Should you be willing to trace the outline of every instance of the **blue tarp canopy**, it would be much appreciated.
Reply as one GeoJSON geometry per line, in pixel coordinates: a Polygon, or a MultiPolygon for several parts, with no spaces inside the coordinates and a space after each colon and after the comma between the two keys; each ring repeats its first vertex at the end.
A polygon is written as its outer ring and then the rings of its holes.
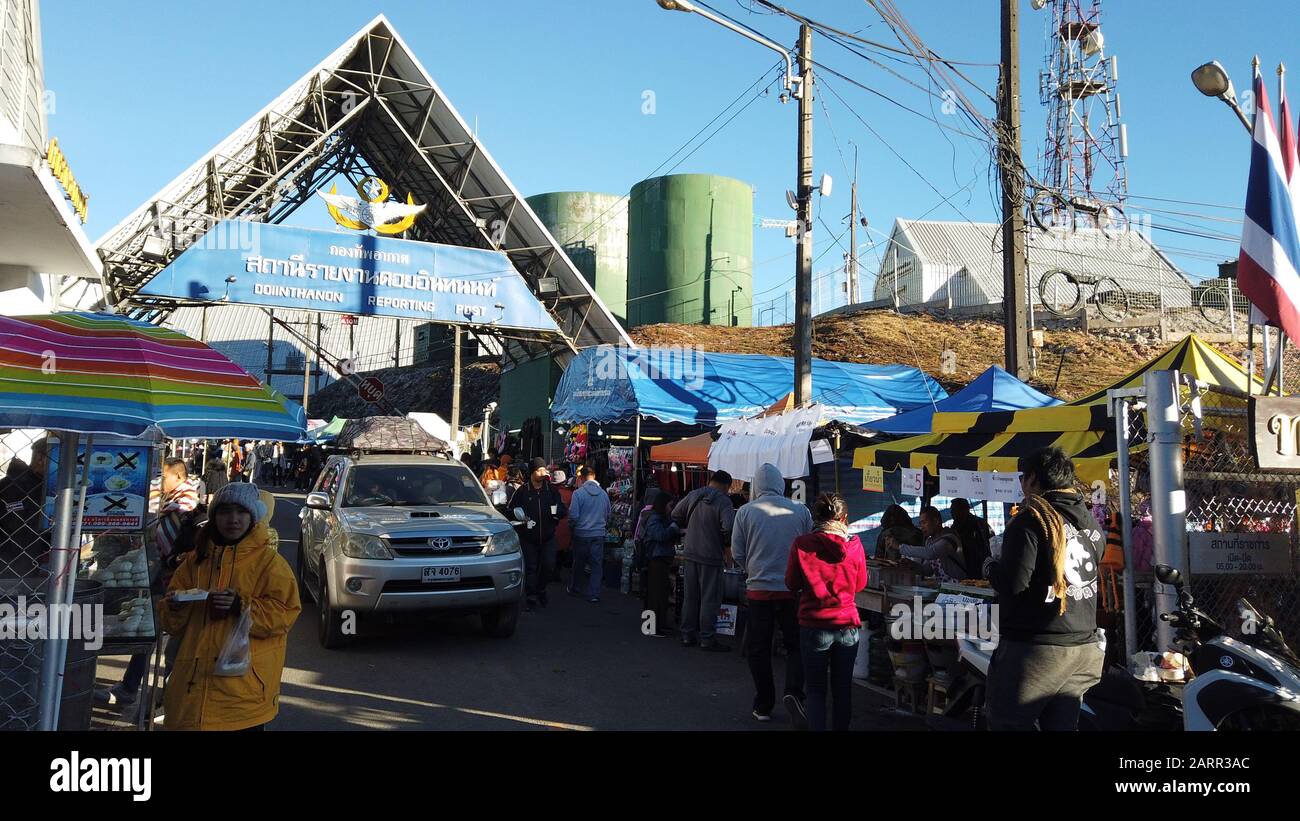
{"type": "Polygon", "coordinates": [[[1009,411],[1058,405],[1060,401],[1029,386],[995,364],[960,391],[931,405],[926,405],[865,425],[872,430],[899,435],[928,434],[932,432],[932,418],[935,412],[968,412],[1009,411]]]}
{"type": "MultiPolygon", "coordinates": [[[[794,370],[791,358],[749,354],[727,354],[664,348],[629,348],[601,346],[585,349],[570,362],[557,388],[551,414],[557,420],[569,422],[609,422],[643,416],[670,422],[706,425],[757,415],[788,394],[793,388],[794,370]]],[[[826,418],[861,425],[946,398],[948,393],[933,379],[916,368],[899,365],[879,366],[812,360],[813,400],[826,406],[826,418]]]]}

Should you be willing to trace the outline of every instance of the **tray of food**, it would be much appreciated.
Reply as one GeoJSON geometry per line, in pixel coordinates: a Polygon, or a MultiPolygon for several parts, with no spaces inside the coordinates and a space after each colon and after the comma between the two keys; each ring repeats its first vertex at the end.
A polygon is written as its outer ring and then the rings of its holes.
{"type": "Polygon", "coordinates": [[[948,582],[941,585],[944,591],[985,598],[993,597],[995,593],[987,580],[979,579],[968,579],[957,582],[948,582]]]}

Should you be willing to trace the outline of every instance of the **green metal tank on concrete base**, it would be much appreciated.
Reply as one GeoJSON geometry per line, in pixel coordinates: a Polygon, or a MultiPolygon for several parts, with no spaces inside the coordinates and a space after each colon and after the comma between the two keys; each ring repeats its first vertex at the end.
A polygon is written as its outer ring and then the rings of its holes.
{"type": "Polygon", "coordinates": [[[752,324],[753,191],[750,185],[732,178],[702,174],[681,174],[648,179],[633,186],[628,207],[628,327],[662,322],[748,326],[752,324]]]}
{"type": "Polygon", "coordinates": [[[552,192],[525,198],[528,204],[566,252],[608,310],[626,327],[627,256],[627,199],[619,195],[589,192],[552,192]]]}

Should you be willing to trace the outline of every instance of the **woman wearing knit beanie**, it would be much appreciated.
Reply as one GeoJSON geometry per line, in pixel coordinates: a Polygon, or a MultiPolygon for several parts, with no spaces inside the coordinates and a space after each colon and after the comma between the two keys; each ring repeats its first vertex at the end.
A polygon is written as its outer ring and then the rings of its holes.
{"type": "Polygon", "coordinates": [[[255,484],[239,482],[226,485],[213,497],[209,520],[196,538],[196,549],[186,556],[173,577],[160,615],[163,628],[181,645],[164,695],[165,725],[168,730],[260,730],[276,716],[288,632],[302,609],[295,577],[287,562],[271,547],[266,507],[255,484]],[[251,616],[250,642],[251,662],[243,676],[214,675],[215,662],[245,609],[251,616]],[[207,601],[176,601],[176,593],[196,589],[207,591],[207,601]]]}

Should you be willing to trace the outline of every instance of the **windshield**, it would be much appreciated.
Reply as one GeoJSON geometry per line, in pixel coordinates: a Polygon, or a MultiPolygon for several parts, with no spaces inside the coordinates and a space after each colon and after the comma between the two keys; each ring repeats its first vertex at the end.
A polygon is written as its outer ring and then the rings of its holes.
{"type": "Polygon", "coordinates": [[[409,506],[447,504],[487,504],[484,493],[476,477],[467,468],[448,465],[422,465],[377,464],[355,466],[349,474],[343,493],[343,507],[376,506],[380,505],[409,506]]]}

